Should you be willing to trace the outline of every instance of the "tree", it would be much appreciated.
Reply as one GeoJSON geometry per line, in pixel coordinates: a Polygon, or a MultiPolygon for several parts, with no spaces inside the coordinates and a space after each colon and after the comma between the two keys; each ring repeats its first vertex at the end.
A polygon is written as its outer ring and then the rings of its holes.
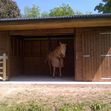
{"type": "Polygon", "coordinates": [[[49,13],[47,12],[42,12],[41,15],[43,17],[48,17],[49,15],[49,13]]]}
{"type": "Polygon", "coordinates": [[[76,14],[80,14],[78,15],[83,14],[81,12],[77,11],[74,12],[72,8],[67,4],[62,4],[61,6],[57,7],[56,7],[52,9],[48,12],[44,12],[40,13],[40,10],[38,6],[37,5],[33,5],[30,9],[28,6],[26,8],[25,6],[24,13],[23,17],[42,17],[57,16],[72,16],[76,14]]]}
{"type": "Polygon", "coordinates": [[[111,0],[102,0],[102,3],[98,3],[100,4],[96,6],[94,10],[98,10],[99,14],[100,12],[105,13],[111,13],[111,0]]]}
{"type": "Polygon", "coordinates": [[[0,18],[16,18],[21,16],[20,13],[20,11],[15,1],[9,0],[0,0],[0,18]]]}
{"type": "Polygon", "coordinates": [[[27,17],[39,17],[40,15],[40,10],[38,6],[34,5],[33,5],[30,9],[27,5],[24,10],[24,15],[22,16],[27,17]]]}
{"type": "Polygon", "coordinates": [[[62,4],[61,6],[53,8],[51,11],[50,9],[49,16],[71,16],[75,14],[72,8],[67,4],[62,4]]]}

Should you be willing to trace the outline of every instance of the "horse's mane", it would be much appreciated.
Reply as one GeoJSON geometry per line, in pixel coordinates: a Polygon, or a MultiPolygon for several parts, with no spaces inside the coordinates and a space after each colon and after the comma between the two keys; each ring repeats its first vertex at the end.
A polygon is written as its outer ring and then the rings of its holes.
{"type": "Polygon", "coordinates": [[[54,57],[58,57],[57,58],[61,56],[60,53],[60,48],[62,47],[59,46],[57,47],[55,48],[57,49],[55,49],[48,54],[52,56],[54,57]]]}

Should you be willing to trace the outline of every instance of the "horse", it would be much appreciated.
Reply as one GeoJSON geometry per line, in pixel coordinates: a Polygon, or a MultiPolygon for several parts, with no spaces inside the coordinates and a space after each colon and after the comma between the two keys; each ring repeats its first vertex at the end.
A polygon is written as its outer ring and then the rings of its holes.
{"type": "Polygon", "coordinates": [[[50,75],[52,72],[51,71],[53,67],[53,77],[55,77],[56,68],[59,68],[60,78],[62,75],[62,71],[61,71],[64,66],[64,62],[63,64],[66,52],[66,44],[59,42],[59,46],[57,47],[52,51],[48,54],[47,58],[50,71],[50,75]]]}

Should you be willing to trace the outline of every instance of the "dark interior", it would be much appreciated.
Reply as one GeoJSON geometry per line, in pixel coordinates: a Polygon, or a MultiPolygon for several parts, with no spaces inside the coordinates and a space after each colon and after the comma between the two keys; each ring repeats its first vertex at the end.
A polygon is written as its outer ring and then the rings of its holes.
{"type": "MultiPolygon", "coordinates": [[[[11,62],[11,76],[18,75],[31,75],[38,76],[45,75],[43,76],[49,75],[49,67],[47,62],[46,61],[46,57],[48,53],[56,48],[59,44],[59,42],[62,42],[67,44],[66,57],[64,60],[64,67],[62,72],[63,74],[63,76],[72,76],[74,79],[74,39],[73,35],[63,35],[61,36],[39,36],[11,36],[11,62]]],[[[56,76],[58,76],[58,70],[56,73],[56,76]]]]}

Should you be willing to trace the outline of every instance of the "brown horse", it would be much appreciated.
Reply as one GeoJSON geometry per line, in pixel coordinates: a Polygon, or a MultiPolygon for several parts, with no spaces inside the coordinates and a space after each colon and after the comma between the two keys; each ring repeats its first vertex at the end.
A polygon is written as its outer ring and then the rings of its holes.
{"type": "Polygon", "coordinates": [[[53,67],[53,77],[55,77],[55,74],[56,68],[59,68],[60,78],[62,75],[62,71],[61,70],[64,66],[63,59],[65,58],[66,48],[66,44],[64,44],[60,42],[58,47],[56,49],[49,53],[47,58],[50,70],[50,75],[52,73],[51,70],[53,67]]]}

